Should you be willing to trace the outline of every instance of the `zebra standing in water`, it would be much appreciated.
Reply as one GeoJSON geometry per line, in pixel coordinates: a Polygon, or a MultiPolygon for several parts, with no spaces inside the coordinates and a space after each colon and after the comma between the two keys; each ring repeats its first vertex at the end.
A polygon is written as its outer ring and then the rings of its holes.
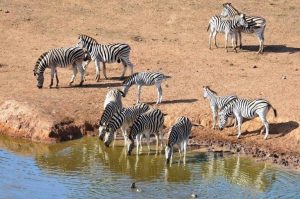
{"type": "Polygon", "coordinates": [[[158,151],[158,143],[160,138],[161,145],[162,147],[162,142],[163,134],[162,130],[163,130],[164,119],[164,115],[160,110],[156,109],[151,109],[145,113],[141,115],[135,120],[129,133],[129,141],[130,143],[128,149],[128,155],[131,155],[131,153],[134,147],[134,140],[136,137],[137,145],[137,153],[138,155],[139,145],[139,141],[138,136],[143,134],[146,135],[148,148],[149,152],[150,150],[150,134],[154,134],[156,138],[156,148],[158,151]]]}
{"type": "MultiPolygon", "coordinates": [[[[233,100],[224,107],[219,114],[220,118],[220,122],[219,127],[220,125],[220,130],[223,130],[228,118],[229,117],[233,114],[237,120],[238,134],[237,138],[239,138],[241,134],[241,127],[243,120],[243,118],[250,119],[257,117],[259,117],[264,125],[264,126],[266,133],[263,139],[267,139],[269,132],[269,124],[266,118],[266,116],[270,108],[272,108],[274,113],[275,117],[277,117],[277,112],[275,108],[267,101],[263,99],[259,99],[251,100],[238,98],[238,99],[233,100]]],[[[264,129],[262,129],[261,133],[262,133],[264,129]]]]}
{"type": "Polygon", "coordinates": [[[81,80],[79,85],[82,85],[84,81],[84,74],[85,70],[84,69],[86,63],[86,66],[89,62],[90,58],[88,54],[81,48],[77,47],[71,47],[67,48],[60,48],[52,49],[47,52],[43,53],[38,59],[35,65],[33,72],[34,72],[34,76],[36,76],[38,82],[37,85],[38,89],[43,87],[44,79],[44,72],[46,68],[50,68],[51,70],[51,82],[49,86],[51,88],[53,85],[54,74],[56,76],[56,80],[57,82],[56,87],[58,87],[58,82],[59,82],[57,74],[57,69],[55,69],[59,66],[64,68],[71,64],[73,68],[73,75],[69,84],[70,86],[73,83],[77,74],[77,69],[79,69],[81,74],[81,80]],[[87,63],[84,62],[87,61],[87,63]]]}
{"type": "Polygon", "coordinates": [[[222,17],[216,16],[215,16],[210,19],[207,31],[210,30],[209,41],[209,49],[211,49],[211,38],[214,37],[215,45],[217,48],[216,41],[216,34],[219,32],[225,33],[225,46],[226,52],[228,52],[227,47],[228,39],[228,35],[232,36],[231,37],[232,43],[233,48],[237,53],[236,48],[234,41],[234,37],[236,40],[236,32],[238,28],[243,26],[247,27],[249,25],[248,24],[245,19],[245,15],[243,14],[239,14],[241,15],[236,15],[233,17],[229,19],[223,19],[222,17]]]}
{"type": "Polygon", "coordinates": [[[103,68],[103,73],[105,78],[107,79],[106,71],[106,67],[105,64],[107,63],[122,62],[123,66],[123,71],[121,76],[120,79],[123,79],[128,66],[131,70],[131,76],[133,73],[133,65],[130,60],[130,57],[129,59],[131,49],[129,45],[120,43],[104,45],[100,44],[94,39],[93,38],[86,35],[79,35],[78,39],[79,39],[77,46],[79,46],[83,48],[86,48],[95,64],[96,68],[96,76],[95,80],[98,81],[100,80],[100,62],[102,62],[103,68]]]}
{"type": "Polygon", "coordinates": [[[103,139],[105,135],[105,128],[107,124],[110,120],[114,114],[121,110],[123,105],[122,104],[122,97],[124,97],[124,93],[121,91],[117,89],[111,89],[107,94],[105,99],[104,106],[104,111],[99,122],[99,139],[103,140],[103,139]]]}
{"type": "Polygon", "coordinates": [[[140,101],[141,86],[150,86],[155,85],[157,88],[158,96],[156,104],[161,103],[162,99],[162,92],[161,83],[167,78],[164,74],[157,72],[139,72],[141,73],[136,73],[132,75],[122,83],[123,87],[123,91],[126,96],[127,94],[129,89],[132,85],[136,84],[137,86],[137,99],[136,103],[139,103],[140,101]]]}
{"type": "Polygon", "coordinates": [[[216,92],[209,88],[209,86],[203,86],[203,97],[207,99],[210,103],[210,105],[213,117],[213,130],[216,126],[216,123],[218,114],[218,110],[220,110],[227,104],[231,101],[237,99],[237,96],[232,95],[226,96],[218,96],[216,92]]]}
{"type": "MultiPolygon", "coordinates": [[[[255,33],[259,40],[259,48],[258,53],[263,53],[264,45],[264,32],[266,25],[266,21],[264,18],[256,16],[246,16],[245,18],[248,24],[248,27],[243,26],[239,28],[238,35],[239,35],[240,49],[242,46],[241,32],[246,33],[254,34],[255,33]]],[[[223,4],[223,9],[221,13],[221,16],[224,17],[232,17],[238,15],[240,15],[240,12],[231,5],[231,3],[227,3],[223,4]]]]}
{"type": "Polygon", "coordinates": [[[192,125],[191,121],[188,119],[190,118],[184,117],[183,116],[178,118],[177,119],[175,123],[171,128],[169,132],[168,140],[167,144],[165,148],[165,151],[166,161],[168,165],[172,159],[173,152],[173,148],[175,144],[177,144],[179,148],[179,152],[180,154],[182,150],[184,154],[184,158],[185,158],[186,152],[187,143],[189,138],[190,132],[191,134],[192,125]]]}
{"type": "Polygon", "coordinates": [[[107,125],[106,128],[106,132],[108,132],[108,136],[106,136],[106,138],[104,142],[104,144],[108,147],[113,140],[115,133],[117,129],[121,128],[123,134],[125,145],[127,144],[127,140],[128,136],[127,132],[129,128],[130,128],[137,117],[146,112],[150,109],[150,106],[146,104],[142,103],[141,103],[128,108],[123,108],[121,111],[114,115],[107,125]]]}

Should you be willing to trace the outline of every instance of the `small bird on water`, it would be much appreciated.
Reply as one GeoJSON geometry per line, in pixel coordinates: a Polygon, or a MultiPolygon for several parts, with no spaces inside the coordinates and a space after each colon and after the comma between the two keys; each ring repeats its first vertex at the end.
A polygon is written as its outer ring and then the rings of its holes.
{"type": "Polygon", "coordinates": [[[197,194],[193,192],[190,196],[192,198],[197,198],[199,196],[197,194]]]}
{"type": "Polygon", "coordinates": [[[137,192],[141,192],[142,190],[141,189],[136,187],[135,182],[133,182],[131,186],[131,190],[137,192]]]}

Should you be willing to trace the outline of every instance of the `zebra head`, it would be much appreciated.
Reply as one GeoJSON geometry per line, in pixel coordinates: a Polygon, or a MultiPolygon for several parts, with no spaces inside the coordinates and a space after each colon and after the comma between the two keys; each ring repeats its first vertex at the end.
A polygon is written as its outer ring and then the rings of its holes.
{"type": "Polygon", "coordinates": [[[81,48],[85,48],[89,50],[88,48],[89,48],[93,45],[98,44],[96,40],[93,38],[89,36],[83,34],[79,34],[78,36],[78,40],[79,40],[77,44],[77,46],[81,48]]]}
{"type": "Polygon", "coordinates": [[[238,10],[233,7],[231,3],[224,3],[223,5],[223,9],[220,15],[223,17],[229,17],[233,16],[238,15],[240,14],[238,10]]]}
{"type": "Polygon", "coordinates": [[[167,146],[166,144],[165,151],[166,163],[169,164],[170,162],[170,160],[172,156],[173,152],[173,148],[168,144],[167,146]]]}
{"type": "Polygon", "coordinates": [[[212,95],[217,95],[217,93],[215,91],[211,90],[209,86],[203,86],[203,98],[205,99],[212,95]]]}
{"type": "Polygon", "coordinates": [[[218,114],[219,116],[219,129],[222,131],[224,128],[228,120],[229,114],[225,111],[227,110],[223,110],[218,114]]]}
{"type": "Polygon", "coordinates": [[[244,27],[248,28],[246,27],[248,27],[248,23],[245,18],[245,14],[239,14],[241,15],[237,15],[238,25],[244,27]]]}
{"type": "Polygon", "coordinates": [[[43,86],[44,81],[44,77],[43,73],[35,73],[35,74],[37,81],[37,86],[40,90],[43,86]]]}
{"type": "Polygon", "coordinates": [[[105,126],[100,124],[99,129],[99,139],[103,141],[104,137],[106,133],[105,128],[105,126]]]}
{"type": "Polygon", "coordinates": [[[104,142],[105,146],[108,147],[109,147],[109,146],[113,140],[114,136],[115,131],[114,133],[112,129],[113,128],[107,127],[106,128],[106,132],[108,132],[108,136],[105,137],[104,142]]]}

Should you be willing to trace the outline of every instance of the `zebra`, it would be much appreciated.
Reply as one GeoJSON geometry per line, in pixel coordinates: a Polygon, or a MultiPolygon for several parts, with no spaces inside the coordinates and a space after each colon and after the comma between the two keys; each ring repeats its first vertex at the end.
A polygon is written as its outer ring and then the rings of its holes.
{"type": "Polygon", "coordinates": [[[122,97],[126,96],[122,93],[124,92],[118,89],[110,89],[107,93],[105,98],[104,105],[104,110],[106,106],[109,102],[116,102],[117,106],[118,106],[118,110],[119,110],[123,107],[122,102],[122,97]]]}
{"type": "MultiPolygon", "coordinates": [[[[245,18],[248,24],[248,27],[243,26],[239,28],[238,35],[239,35],[240,47],[241,49],[242,45],[241,32],[246,33],[254,34],[258,37],[259,43],[259,48],[258,53],[263,53],[264,47],[264,33],[266,25],[266,21],[263,17],[253,16],[245,16],[245,18]]],[[[240,12],[231,5],[231,3],[224,3],[223,5],[223,9],[221,13],[221,16],[224,17],[231,17],[236,15],[240,15],[240,12]]]]}
{"type": "Polygon", "coordinates": [[[158,149],[158,145],[159,139],[160,138],[161,145],[162,147],[162,142],[163,134],[162,129],[163,131],[164,118],[164,114],[158,109],[150,109],[150,110],[143,114],[138,117],[134,122],[130,130],[129,135],[129,141],[130,143],[128,149],[128,155],[131,155],[131,153],[134,147],[134,139],[137,138],[137,153],[138,151],[139,141],[138,136],[145,134],[145,135],[147,139],[148,150],[150,151],[150,134],[154,134],[156,138],[156,149],[158,149]]]}
{"type": "Polygon", "coordinates": [[[138,104],[128,108],[124,108],[112,117],[112,118],[109,122],[106,127],[106,132],[108,132],[108,137],[107,135],[104,144],[108,147],[113,140],[116,130],[120,128],[122,129],[125,145],[127,144],[127,140],[128,136],[127,132],[129,128],[130,128],[137,117],[146,112],[150,109],[150,106],[146,104],[142,103],[141,103],[139,104],[138,104]]]}
{"type": "Polygon", "coordinates": [[[84,71],[85,73],[84,67],[88,64],[90,60],[90,56],[81,48],[77,47],[69,47],[67,48],[58,48],[52,49],[42,54],[38,59],[33,70],[34,76],[36,76],[37,80],[37,85],[38,89],[43,87],[44,79],[44,72],[46,68],[50,68],[51,70],[51,82],[49,86],[50,89],[53,85],[53,80],[55,75],[56,79],[56,83],[57,81],[56,87],[58,87],[59,80],[58,79],[57,70],[57,66],[63,67],[67,67],[68,65],[72,65],[73,69],[73,75],[69,84],[70,86],[73,83],[77,74],[77,69],[79,69],[81,76],[80,86],[83,84],[84,80],[84,71]]]}
{"type": "Polygon", "coordinates": [[[203,97],[207,99],[210,103],[210,107],[212,112],[213,120],[213,127],[211,128],[215,129],[216,125],[216,122],[218,114],[218,110],[220,110],[227,104],[231,101],[237,99],[237,96],[233,95],[225,96],[218,96],[216,92],[212,90],[209,86],[203,86],[203,97]]]}
{"type": "Polygon", "coordinates": [[[83,48],[86,48],[95,64],[96,68],[96,75],[95,80],[98,81],[100,80],[100,62],[102,62],[103,66],[103,74],[106,79],[107,79],[106,71],[106,67],[105,64],[107,63],[122,62],[123,66],[123,71],[121,76],[120,79],[123,79],[128,66],[131,70],[131,74],[133,74],[133,65],[130,60],[129,56],[130,56],[131,47],[127,44],[120,43],[104,45],[102,44],[98,44],[98,42],[93,38],[89,36],[82,34],[78,36],[79,42],[78,40],[77,46],[79,46],[83,48]]]}
{"type": "MultiPolygon", "coordinates": [[[[269,132],[269,124],[266,118],[266,116],[270,108],[272,108],[274,113],[274,116],[277,117],[277,112],[275,108],[267,101],[263,99],[254,99],[254,100],[238,98],[238,99],[233,100],[230,102],[220,111],[219,116],[219,122],[220,130],[223,130],[229,116],[233,114],[237,120],[238,134],[237,138],[240,138],[241,134],[241,126],[244,118],[249,119],[256,118],[254,117],[259,117],[263,124],[266,132],[264,139],[267,139],[269,132]]],[[[264,129],[262,129],[261,133],[262,133],[264,129]]]]}
{"type": "Polygon", "coordinates": [[[130,87],[135,84],[137,85],[137,99],[136,103],[140,103],[140,99],[141,89],[142,86],[150,86],[154,85],[157,87],[158,97],[156,103],[156,104],[161,103],[162,99],[162,91],[161,84],[166,78],[170,78],[159,72],[142,72],[138,73],[135,73],[128,78],[122,83],[123,87],[123,91],[126,96],[130,87]]]}
{"type": "Polygon", "coordinates": [[[218,16],[215,16],[210,19],[207,31],[210,30],[209,41],[209,49],[211,49],[211,38],[214,37],[215,45],[217,48],[216,41],[216,36],[217,32],[224,32],[225,34],[225,47],[227,53],[228,51],[227,47],[228,35],[231,35],[232,45],[236,53],[236,47],[233,41],[234,41],[234,38],[236,38],[236,32],[239,27],[244,27],[242,26],[248,27],[248,24],[246,20],[245,19],[245,15],[243,14],[239,14],[241,15],[236,15],[233,17],[232,18],[224,19],[218,16]]]}
{"type": "Polygon", "coordinates": [[[173,147],[176,143],[177,144],[179,148],[179,152],[183,151],[185,157],[187,144],[189,137],[190,133],[191,135],[192,124],[189,118],[182,116],[178,118],[177,118],[175,123],[171,128],[169,131],[168,135],[168,139],[167,144],[165,148],[166,163],[169,164],[173,154],[173,147]]]}

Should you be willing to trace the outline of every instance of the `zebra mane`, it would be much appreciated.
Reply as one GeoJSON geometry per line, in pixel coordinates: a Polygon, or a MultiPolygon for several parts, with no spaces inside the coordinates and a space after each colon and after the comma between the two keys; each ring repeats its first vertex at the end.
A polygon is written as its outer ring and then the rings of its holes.
{"type": "Polygon", "coordinates": [[[87,35],[81,34],[80,34],[78,38],[79,39],[85,40],[86,41],[87,40],[93,43],[94,44],[98,44],[97,40],[87,35]]]}
{"type": "Polygon", "coordinates": [[[217,95],[217,92],[213,90],[208,86],[204,86],[204,88],[208,89],[209,91],[216,95],[217,95]]]}
{"type": "Polygon", "coordinates": [[[45,52],[40,56],[36,62],[35,66],[33,71],[35,72],[33,73],[36,73],[38,68],[40,64],[40,63],[48,53],[48,52],[49,51],[45,52]]]}
{"type": "Polygon", "coordinates": [[[235,11],[235,13],[236,11],[238,16],[240,13],[231,3],[230,3],[224,3],[223,6],[225,8],[229,8],[235,11]]]}
{"type": "Polygon", "coordinates": [[[134,77],[138,75],[138,73],[135,73],[133,74],[121,83],[123,84],[121,85],[125,85],[131,81],[134,77]]]}

